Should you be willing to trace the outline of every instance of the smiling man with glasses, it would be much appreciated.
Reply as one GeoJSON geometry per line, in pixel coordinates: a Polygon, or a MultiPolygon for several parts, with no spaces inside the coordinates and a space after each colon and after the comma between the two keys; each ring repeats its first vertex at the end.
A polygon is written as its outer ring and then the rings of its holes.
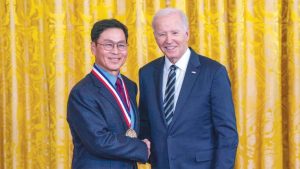
{"type": "Polygon", "coordinates": [[[73,139],[74,148],[72,166],[73,169],[81,169],[86,168],[91,169],[95,168],[100,169],[137,169],[136,161],[142,162],[146,162],[150,154],[150,142],[146,139],[140,141],[137,137],[139,130],[139,116],[136,103],[137,85],[125,76],[120,74],[120,70],[127,58],[127,46],[128,34],[127,27],[120,22],[114,19],[97,21],[94,25],[91,32],[91,50],[95,58],[95,63],[90,74],[89,74],[74,86],[69,96],[67,118],[73,139]]]}

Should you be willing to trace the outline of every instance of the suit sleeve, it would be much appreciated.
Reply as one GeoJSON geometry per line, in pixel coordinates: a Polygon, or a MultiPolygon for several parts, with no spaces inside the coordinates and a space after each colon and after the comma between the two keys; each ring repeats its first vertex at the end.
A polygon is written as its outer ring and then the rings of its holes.
{"type": "Polygon", "coordinates": [[[151,141],[150,134],[150,127],[148,117],[147,107],[147,103],[144,90],[143,77],[141,71],[139,73],[139,84],[140,94],[139,103],[140,121],[140,132],[139,137],[140,139],[144,139],[146,138],[151,141]]]}
{"type": "Polygon", "coordinates": [[[130,138],[124,135],[118,134],[110,131],[106,120],[103,114],[105,110],[101,109],[93,97],[95,97],[92,93],[92,91],[86,90],[85,91],[79,90],[72,90],[69,98],[68,105],[68,111],[67,118],[70,125],[73,137],[76,137],[91,154],[104,158],[108,158],[116,160],[130,160],[142,162],[147,162],[147,148],[145,143],[138,139],[130,138]]]}
{"type": "Polygon", "coordinates": [[[213,118],[213,123],[216,131],[217,137],[217,149],[214,159],[215,163],[214,164],[214,169],[230,169],[234,168],[235,159],[238,142],[238,135],[236,125],[236,121],[234,107],[233,103],[229,78],[226,69],[222,65],[216,72],[214,76],[211,91],[211,98],[213,118]]]}

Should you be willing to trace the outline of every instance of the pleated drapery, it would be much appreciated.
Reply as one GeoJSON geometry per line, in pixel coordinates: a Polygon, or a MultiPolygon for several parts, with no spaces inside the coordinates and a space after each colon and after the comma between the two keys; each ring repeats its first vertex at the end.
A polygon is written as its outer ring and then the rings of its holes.
{"type": "MultiPolygon", "coordinates": [[[[69,92],[73,85],[90,72],[94,59],[90,51],[90,30],[95,21],[106,18],[115,18],[126,24],[129,29],[129,56],[122,72],[138,83],[138,69],[145,64],[162,55],[155,42],[151,25],[152,17],[157,10],[167,6],[180,8],[187,14],[190,24],[190,46],[200,53],[218,61],[225,65],[230,76],[234,100],[240,141],[236,158],[236,169],[300,169],[300,0],[229,0],[225,1],[211,0],[0,0],[0,169],[67,169],[71,167],[72,149],[72,140],[66,120],[66,105],[69,92]]],[[[151,167],[139,164],[139,168],[144,169],[151,167]]]]}

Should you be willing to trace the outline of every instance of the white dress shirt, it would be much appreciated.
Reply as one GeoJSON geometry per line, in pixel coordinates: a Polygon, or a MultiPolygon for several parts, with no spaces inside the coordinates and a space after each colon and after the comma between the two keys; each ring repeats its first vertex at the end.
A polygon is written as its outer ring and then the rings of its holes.
{"type": "MultiPolygon", "coordinates": [[[[189,48],[188,48],[181,58],[174,64],[177,66],[176,73],[175,91],[174,102],[174,111],[175,109],[178,98],[182,85],[187,67],[191,52],[189,48]]],[[[170,66],[173,65],[167,57],[165,57],[165,62],[163,72],[163,82],[162,87],[163,101],[165,97],[166,82],[167,84],[168,75],[170,70],[170,66]]]]}

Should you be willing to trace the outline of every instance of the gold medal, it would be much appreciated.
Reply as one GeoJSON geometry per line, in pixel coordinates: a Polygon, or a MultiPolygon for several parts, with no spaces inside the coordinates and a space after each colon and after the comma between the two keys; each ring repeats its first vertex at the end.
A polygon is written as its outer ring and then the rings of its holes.
{"type": "Polygon", "coordinates": [[[129,129],[127,130],[125,135],[131,138],[137,138],[137,134],[133,129],[129,129]]]}

